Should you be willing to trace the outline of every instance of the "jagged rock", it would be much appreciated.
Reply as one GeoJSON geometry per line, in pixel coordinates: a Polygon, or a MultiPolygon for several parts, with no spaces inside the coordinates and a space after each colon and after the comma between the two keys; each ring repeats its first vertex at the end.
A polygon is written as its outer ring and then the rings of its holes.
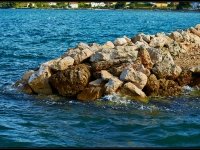
{"type": "Polygon", "coordinates": [[[148,79],[147,83],[144,89],[146,94],[149,96],[149,95],[154,96],[158,95],[158,90],[159,92],[160,85],[159,81],[154,74],[151,74],[148,79]]]}
{"type": "Polygon", "coordinates": [[[87,86],[89,82],[91,74],[88,66],[84,64],[80,64],[75,66],[71,66],[67,69],[62,71],[60,71],[50,77],[50,82],[52,86],[52,87],[56,89],[60,95],[65,96],[69,96],[67,97],[74,96],[75,96],[87,86]]]}
{"type": "Polygon", "coordinates": [[[17,81],[14,85],[14,87],[16,87],[21,91],[28,94],[33,94],[34,93],[30,86],[28,85],[28,81],[30,77],[34,72],[34,70],[30,70],[26,72],[25,71],[24,75],[23,75],[21,80],[17,81]]]}
{"type": "Polygon", "coordinates": [[[138,56],[139,57],[141,58],[141,61],[145,68],[150,69],[153,67],[153,63],[152,62],[148,51],[144,48],[140,48],[138,56]]]}
{"type": "Polygon", "coordinates": [[[179,42],[183,42],[184,41],[183,37],[181,33],[177,31],[174,32],[173,31],[170,35],[170,39],[171,38],[176,41],[179,42]]]}
{"type": "Polygon", "coordinates": [[[83,43],[79,43],[78,48],[72,49],[70,49],[63,55],[60,57],[63,58],[69,56],[73,58],[74,60],[74,64],[78,64],[82,62],[94,54],[94,51],[90,49],[90,48],[87,44],[83,43]]]}
{"type": "Polygon", "coordinates": [[[54,70],[58,70],[58,63],[61,59],[62,58],[58,58],[51,60],[44,63],[42,64],[46,66],[47,66],[51,69],[54,70]]]}
{"type": "Polygon", "coordinates": [[[101,87],[87,87],[89,88],[85,88],[81,93],[77,95],[77,99],[83,101],[93,101],[98,99],[102,97],[104,93],[104,89],[101,87]]]}
{"type": "Polygon", "coordinates": [[[200,30],[200,24],[198,24],[194,27],[198,30],[200,30]]]}
{"type": "Polygon", "coordinates": [[[149,48],[150,47],[148,43],[144,41],[138,41],[134,44],[139,48],[141,47],[145,48],[149,48]]]}
{"type": "Polygon", "coordinates": [[[181,87],[182,86],[189,85],[191,83],[192,79],[192,72],[189,70],[186,69],[182,70],[182,71],[178,78],[177,77],[177,81],[181,87]]]}
{"type": "Polygon", "coordinates": [[[28,81],[30,77],[34,72],[34,70],[30,70],[26,72],[25,72],[23,76],[22,75],[22,79],[24,82],[28,82],[28,81]]]}
{"type": "Polygon", "coordinates": [[[114,59],[112,60],[105,61],[101,61],[94,63],[92,63],[92,67],[94,71],[106,70],[107,69],[114,65],[119,65],[120,64],[129,62],[131,60],[125,59],[114,59]]]}
{"type": "Polygon", "coordinates": [[[113,77],[109,79],[108,83],[105,84],[105,93],[107,94],[111,94],[115,92],[116,92],[116,90],[124,83],[121,81],[116,77],[113,77]]]}
{"type": "Polygon", "coordinates": [[[40,94],[44,94],[48,95],[52,94],[52,90],[50,85],[49,84],[49,78],[51,75],[50,69],[48,65],[50,64],[47,63],[45,63],[41,65],[38,71],[34,72],[30,77],[28,81],[28,84],[34,92],[40,94]]]}
{"type": "Polygon", "coordinates": [[[200,37],[200,31],[196,30],[195,28],[191,27],[190,30],[192,33],[200,37]]]}
{"type": "Polygon", "coordinates": [[[113,56],[111,56],[114,50],[115,49],[102,49],[102,51],[99,51],[94,54],[90,57],[90,61],[92,62],[107,61],[113,58],[111,57],[113,56]]]}
{"type": "Polygon", "coordinates": [[[149,43],[151,39],[150,35],[146,35],[142,33],[141,33],[137,35],[131,39],[133,43],[136,43],[138,41],[142,41],[140,42],[144,41],[148,43],[149,43]]]}
{"type": "Polygon", "coordinates": [[[147,50],[149,53],[151,60],[153,63],[153,64],[158,63],[162,61],[162,56],[163,58],[162,53],[159,49],[153,48],[147,48],[147,50]]]}
{"type": "Polygon", "coordinates": [[[179,44],[175,41],[173,43],[169,44],[167,44],[167,47],[171,55],[176,56],[180,54],[182,52],[184,52],[184,49],[183,51],[179,44]]]}
{"type": "Polygon", "coordinates": [[[111,41],[107,41],[102,47],[104,49],[113,49],[115,47],[113,43],[111,41]]]}
{"type": "Polygon", "coordinates": [[[191,72],[196,73],[200,73],[200,65],[196,66],[195,66],[190,69],[191,72]]]}
{"type": "Polygon", "coordinates": [[[114,42],[115,45],[118,46],[124,45],[127,44],[127,40],[124,38],[117,38],[114,42]]]}
{"type": "Polygon", "coordinates": [[[127,42],[127,45],[133,45],[132,41],[131,40],[131,39],[126,36],[123,36],[123,39],[124,37],[127,42]]]}
{"type": "Polygon", "coordinates": [[[150,70],[146,68],[141,64],[137,65],[133,65],[133,68],[137,71],[144,73],[147,77],[151,74],[150,70]]]}
{"type": "Polygon", "coordinates": [[[120,80],[125,81],[131,82],[137,86],[138,88],[143,89],[147,82],[147,77],[144,73],[136,71],[132,68],[126,68],[128,69],[124,69],[120,76],[120,80]]]}
{"type": "Polygon", "coordinates": [[[94,52],[89,49],[85,49],[81,50],[81,52],[76,54],[73,58],[74,58],[74,64],[79,64],[80,63],[94,54],[94,52]]]}
{"type": "Polygon", "coordinates": [[[179,40],[175,40],[180,43],[179,41],[182,41],[182,43],[185,42],[183,43],[187,42],[185,43],[190,43],[190,32],[188,31],[181,31],[180,33],[182,37],[183,38],[178,41],[179,40]]]}
{"type": "Polygon", "coordinates": [[[58,64],[56,68],[58,70],[64,70],[68,68],[70,66],[74,64],[74,59],[72,57],[68,56],[66,57],[65,57],[62,59],[58,61],[58,64]]]}
{"type": "Polygon", "coordinates": [[[129,59],[133,60],[133,61],[137,59],[138,52],[137,50],[137,46],[116,46],[115,51],[113,51],[112,59],[129,59]]]}
{"type": "Polygon", "coordinates": [[[101,86],[102,85],[104,80],[100,78],[98,79],[97,79],[93,81],[89,82],[89,86],[96,86],[94,87],[101,86]]]}
{"type": "Polygon", "coordinates": [[[88,49],[90,48],[88,44],[81,42],[76,46],[81,50],[88,49]]]}
{"type": "Polygon", "coordinates": [[[155,64],[153,68],[152,67],[152,71],[159,79],[161,78],[176,79],[180,74],[182,70],[179,66],[175,65],[172,57],[170,54],[171,53],[167,53],[163,58],[162,62],[155,64]]]}
{"type": "Polygon", "coordinates": [[[113,77],[113,75],[109,73],[109,72],[105,70],[101,70],[101,78],[104,80],[108,80],[113,77]]]}
{"type": "Polygon", "coordinates": [[[102,49],[102,46],[101,45],[96,43],[92,43],[91,45],[90,43],[90,50],[93,50],[91,51],[96,52],[102,49]]]}
{"type": "Polygon", "coordinates": [[[130,63],[125,63],[121,64],[116,66],[116,65],[111,67],[109,70],[110,73],[115,76],[119,77],[123,70],[128,66],[129,66],[130,63]]]}
{"type": "Polygon", "coordinates": [[[124,85],[120,91],[120,93],[124,94],[125,95],[134,96],[138,96],[142,98],[146,98],[146,94],[140,89],[132,83],[130,82],[129,82],[125,84],[124,85]]]}
{"type": "Polygon", "coordinates": [[[155,37],[152,39],[151,40],[149,44],[149,46],[156,48],[161,48],[167,43],[167,39],[165,37],[159,36],[160,37],[155,37]]]}
{"type": "Polygon", "coordinates": [[[159,79],[160,88],[159,89],[159,95],[162,96],[174,96],[178,95],[182,92],[182,88],[174,81],[173,80],[159,79]]]}

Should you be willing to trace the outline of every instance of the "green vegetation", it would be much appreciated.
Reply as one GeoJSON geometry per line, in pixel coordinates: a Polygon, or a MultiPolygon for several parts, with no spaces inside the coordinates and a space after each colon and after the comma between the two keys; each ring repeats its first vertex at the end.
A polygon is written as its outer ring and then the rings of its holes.
{"type": "Polygon", "coordinates": [[[141,8],[152,8],[153,6],[153,5],[149,3],[136,2],[132,2],[130,3],[128,8],[130,9],[141,8]]]}
{"type": "MultiPolygon", "coordinates": [[[[191,7],[190,2],[180,2],[178,3],[172,2],[167,5],[165,4],[164,8],[157,5],[155,5],[149,2],[119,2],[115,3],[109,2],[105,2],[105,6],[98,6],[94,8],[103,9],[175,9],[179,10],[192,8],[191,7]]],[[[46,9],[52,9],[50,8],[57,9],[64,9],[69,8],[70,10],[71,6],[70,7],[69,2],[58,2],[54,3],[44,2],[0,2],[0,8],[32,8],[41,9],[39,8],[46,9]]],[[[90,3],[82,2],[78,2],[78,8],[82,9],[86,9],[91,8],[91,4],[90,3]]]]}
{"type": "Polygon", "coordinates": [[[88,4],[81,2],[79,4],[78,2],[78,7],[81,8],[91,8],[91,4],[88,4]]]}
{"type": "Polygon", "coordinates": [[[14,2],[1,2],[0,4],[0,8],[12,8],[16,7],[16,3],[14,2]]]}
{"type": "Polygon", "coordinates": [[[182,9],[186,9],[191,8],[190,2],[179,2],[179,3],[176,8],[179,10],[182,9]]]}
{"type": "Polygon", "coordinates": [[[124,9],[126,5],[126,2],[117,2],[114,8],[117,9],[124,9]]]}

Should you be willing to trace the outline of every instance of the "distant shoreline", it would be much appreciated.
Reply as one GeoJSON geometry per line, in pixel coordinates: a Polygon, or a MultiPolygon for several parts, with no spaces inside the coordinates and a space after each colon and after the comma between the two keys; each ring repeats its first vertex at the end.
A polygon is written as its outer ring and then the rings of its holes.
{"type": "Polygon", "coordinates": [[[81,8],[75,9],[59,8],[0,8],[1,9],[28,9],[43,10],[127,10],[131,11],[132,10],[144,10],[159,11],[168,11],[183,12],[200,12],[200,10],[193,10],[185,9],[181,10],[173,9],[156,9],[142,8],[126,9],[108,9],[104,8],[106,9],[92,8],[81,8]]]}

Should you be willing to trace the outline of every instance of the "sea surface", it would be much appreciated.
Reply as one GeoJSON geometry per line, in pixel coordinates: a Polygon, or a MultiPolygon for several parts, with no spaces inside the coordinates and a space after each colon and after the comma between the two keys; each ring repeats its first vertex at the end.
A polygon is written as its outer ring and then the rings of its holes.
{"type": "Polygon", "coordinates": [[[30,10],[1,9],[0,12],[0,148],[23,147],[29,148],[34,147],[45,147],[49,148],[62,147],[160,147],[200,147],[200,97],[196,95],[189,96],[186,92],[191,90],[188,86],[184,96],[159,99],[151,99],[149,103],[143,104],[136,101],[118,97],[114,95],[95,102],[85,103],[79,102],[73,99],[68,99],[56,96],[29,95],[22,93],[11,87],[22,76],[25,71],[38,67],[42,63],[48,60],[59,57],[69,48],[76,46],[80,42],[90,43],[94,42],[102,44],[109,40],[112,41],[116,38],[126,35],[131,38],[138,33],[153,34],[160,32],[168,33],[180,29],[185,29],[200,23],[200,13],[194,12],[149,11],[143,10],[30,10]]]}

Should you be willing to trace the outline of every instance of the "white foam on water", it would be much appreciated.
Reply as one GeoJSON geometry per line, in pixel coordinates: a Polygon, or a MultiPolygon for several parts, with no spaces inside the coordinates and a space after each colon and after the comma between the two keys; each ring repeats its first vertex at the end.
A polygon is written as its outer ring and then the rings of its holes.
{"type": "Polygon", "coordinates": [[[107,95],[102,98],[102,100],[109,101],[119,104],[123,104],[126,105],[131,103],[131,100],[129,100],[125,97],[120,96],[117,94],[110,94],[112,95],[107,95]]]}

